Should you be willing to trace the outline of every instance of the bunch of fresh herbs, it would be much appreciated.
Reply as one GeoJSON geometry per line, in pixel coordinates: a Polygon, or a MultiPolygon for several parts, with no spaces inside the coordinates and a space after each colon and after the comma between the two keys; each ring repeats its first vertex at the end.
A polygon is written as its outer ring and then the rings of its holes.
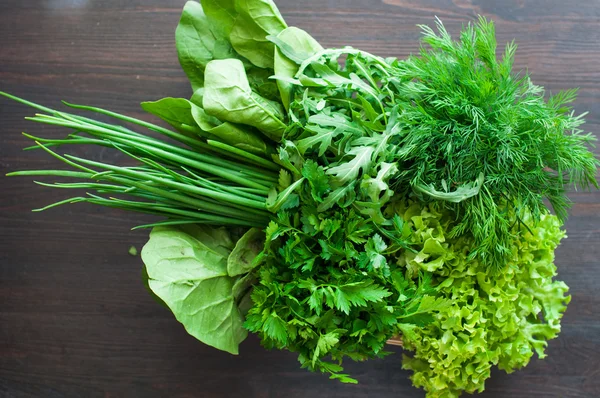
{"type": "Polygon", "coordinates": [[[588,148],[594,137],[579,130],[584,119],[566,106],[576,98],[574,89],[546,98],[543,89],[511,71],[516,45],[509,43],[502,59],[497,60],[494,24],[482,18],[462,30],[459,40],[454,42],[439,20],[437,32],[425,26],[422,52],[405,60],[385,59],[353,48],[325,49],[304,30],[287,26],[272,0],[188,1],[176,31],[177,53],[194,93],[188,98],[168,98],[142,103],[142,108],[170,125],[171,129],[102,109],[65,103],[69,107],[115,118],[146,129],[146,133],[38,105],[5,93],[1,94],[42,111],[29,120],[73,129],[65,139],[45,139],[26,134],[39,147],[75,169],[19,171],[11,175],[69,177],[76,181],[38,184],[60,188],[87,190],[87,194],[53,204],[85,202],[160,215],[142,252],[146,283],[159,302],[167,306],[190,334],[213,347],[236,354],[248,331],[258,334],[266,347],[296,351],[302,367],[330,374],[331,379],[355,383],[342,369],[342,359],[362,360],[386,356],[385,341],[400,334],[414,357],[405,359],[405,366],[414,370],[413,383],[426,389],[430,397],[453,397],[464,391],[481,391],[493,363],[508,371],[525,365],[535,350],[541,358],[547,340],[556,337],[568,299],[564,283],[552,281],[557,269],[552,263],[569,203],[566,193],[568,186],[597,186],[595,175],[598,162],[588,148]],[[137,165],[125,167],[57,153],[56,148],[67,145],[97,145],[112,148],[136,161],[137,165]],[[558,217],[550,215],[543,202],[548,199],[558,217]]]}

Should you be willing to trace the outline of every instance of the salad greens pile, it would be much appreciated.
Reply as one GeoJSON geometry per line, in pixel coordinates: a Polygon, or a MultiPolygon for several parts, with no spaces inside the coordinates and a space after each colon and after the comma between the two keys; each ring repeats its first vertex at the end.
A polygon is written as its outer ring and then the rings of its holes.
{"type": "Polygon", "coordinates": [[[546,213],[536,222],[528,212],[523,218],[524,226],[520,226],[512,239],[512,251],[506,264],[494,274],[489,273],[487,267],[476,261],[469,260],[469,252],[473,246],[473,236],[449,238],[448,234],[456,224],[452,213],[440,207],[408,200],[395,204],[394,211],[410,223],[410,243],[423,248],[419,256],[408,256],[401,260],[407,269],[419,270],[423,263],[423,257],[433,255],[443,259],[443,266],[432,276],[439,296],[451,301],[451,305],[434,316],[434,320],[424,326],[401,325],[404,348],[415,353],[411,356],[403,356],[403,367],[414,371],[412,378],[414,385],[425,389],[430,397],[455,397],[462,391],[470,392],[483,391],[485,379],[489,378],[492,364],[509,373],[526,365],[534,353],[543,359],[547,340],[557,337],[560,330],[560,320],[571,298],[567,295],[568,287],[562,282],[553,280],[557,269],[553,262],[555,249],[564,235],[557,217],[546,213]],[[427,250],[426,246],[437,247],[437,251],[427,250]]]}
{"type": "Polygon", "coordinates": [[[568,105],[576,98],[575,89],[547,97],[543,89],[512,70],[516,46],[509,43],[502,57],[497,59],[494,24],[482,17],[465,27],[455,42],[438,19],[437,31],[421,25],[424,36],[420,53],[405,59],[383,58],[352,48],[326,49],[300,28],[288,27],[272,0],[188,1],[176,31],[177,56],[194,92],[188,98],[167,98],[141,103],[144,110],[170,125],[171,129],[99,108],[63,103],[71,108],[108,116],[135,126],[131,128],[45,107],[2,92],[5,96],[41,111],[29,120],[70,128],[73,132],[63,139],[47,139],[25,134],[35,145],[75,169],[17,171],[9,175],[67,177],[75,181],[37,184],[88,192],[45,207],[85,202],[157,215],[150,237],[142,252],[146,285],[158,301],[169,308],[192,336],[215,348],[236,354],[249,331],[258,335],[265,347],[295,351],[302,367],[350,384],[358,381],[342,371],[343,358],[359,361],[387,356],[386,341],[401,336],[406,353],[402,366],[413,371],[413,384],[426,390],[429,397],[457,397],[462,392],[482,391],[493,365],[510,372],[526,365],[534,353],[543,358],[547,341],[559,335],[561,318],[570,299],[566,284],[555,280],[554,250],[565,235],[561,228],[570,204],[566,194],[569,187],[596,187],[597,160],[589,149],[595,137],[582,131],[583,115],[575,115],[568,105]],[[96,145],[112,148],[136,161],[134,166],[120,166],[57,153],[56,148],[67,145],[96,145]]]}

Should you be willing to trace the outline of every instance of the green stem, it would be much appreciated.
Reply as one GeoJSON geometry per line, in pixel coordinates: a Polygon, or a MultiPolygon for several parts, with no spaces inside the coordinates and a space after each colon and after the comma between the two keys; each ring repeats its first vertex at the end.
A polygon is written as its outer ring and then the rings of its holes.
{"type": "Polygon", "coordinates": [[[266,203],[255,201],[243,198],[238,198],[233,195],[225,194],[202,188],[188,185],[176,182],[160,177],[153,176],[148,174],[142,173],[126,168],[93,161],[70,155],[65,155],[68,158],[84,164],[97,167],[116,172],[120,174],[136,178],[143,181],[146,180],[151,180],[181,191],[197,194],[219,200],[259,209],[266,209],[266,203]]]}
{"type": "Polygon", "coordinates": [[[127,145],[131,145],[135,140],[135,146],[138,150],[142,149],[155,156],[161,159],[166,159],[176,164],[184,164],[194,168],[229,180],[236,183],[249,187],[268,190],[268,186],[255,182],[241,176],[235,169],[223,168],[229,165],[220,161],[221,159],[203,155],[156,141],[152,139],[139,137],[133,138],[132,137],[122,138],[122,134],[118,132],[91,125],[83,126],[56,118],[45,117],[43,118],[35,117],[33,118],[26,118],[29,120],[83,130],[91,134],[106,135],[111,136],[114,141],[127,145]],[[191,157],[191,159],[186,156],[181,156],[182,152],[191,157]],[[169,150],[165,150],[158,148],[161,146],[169,150]],[[158,147],[146,145],[150,143],[158,147]]]}
{"type": "Polygon", "coordinates": [[[224,143],[218,141],[212,140],[207,140],[208,144],[217,148],[230,152],[246,159],[256,164],[277,172],[281,169],[274,163],[248,152],[224,143]]]}

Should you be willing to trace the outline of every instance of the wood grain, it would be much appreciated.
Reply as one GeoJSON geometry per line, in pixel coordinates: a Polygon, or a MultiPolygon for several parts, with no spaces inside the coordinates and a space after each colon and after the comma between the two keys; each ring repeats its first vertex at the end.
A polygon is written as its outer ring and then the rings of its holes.
{"type": "MultiPolygon", "coordinates": [[[[383,360],[348,365],[348,370],[360,380],[359,386],[340,385],[300,369],[293,354],[265,351],[253,337],[243,344],[239,358],[206,347],[188,336],[168,312],[153,302],[140,281],[141,260],[128,254],[129,246],[142,247],[148,232],[128,230],[150,218],[80,204],[32,214],[29,210],[65,197],[65,193],[39,188],[26,178],[6,178],[3,174],[11,170],[47,167],[57,163],[39,153],[20,151],[29,143],[19,134],[22,130],[59,138],[65,131],[23,121],[32,111],[5,100],[0,100],[0,397],[9,397],[305,397],[422,397],[424,393],[411,387],[407,372],[401,369],[401,347],[392,347],[395,354],[383,360]]],[[[105,107],[145,118],[138,107],[139,101],[192,94],[177,62],[173,35],[184,0],[102,0],[3,0],[0,4],[0,89],[44,104],[57,105],[57,98],[105,107]]],[[[528,69],[535,82],[553,91],[576,86],[582,87],[575,111],[589,111],[588,130],[600,131],[600,1],[557,0],[277,0],[288,23],[307,30],[326,46],[352,45],[381,55],[403,57],[418,50],[418,23],[431,24],[437,14],[453,33],[481,13],[496,20],[499,44],[516,39],[520,46],[515,66],[528,69]]],[[[564,319],[562,335],[549,344],[547,360],[533,360],[525,370],[509,375],[496,370],[481,397],[600,397],[600,388],[600,228],[600,193],[573,193],[575,203],[567,228],[569,237],[556,253],[561,277],[571,288],[573,299],[564,319]]],[[[120,158],[110,151],[82,148],[75,153],[116,163],[120,158]]]]}

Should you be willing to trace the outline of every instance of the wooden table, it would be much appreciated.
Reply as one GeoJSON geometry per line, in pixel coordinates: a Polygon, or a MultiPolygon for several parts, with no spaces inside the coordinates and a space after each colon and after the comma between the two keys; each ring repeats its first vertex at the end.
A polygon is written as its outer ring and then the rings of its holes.
{"type": "MultiPolygon", "coordinates": [[[[29,211],[65,197],[67,193],[38,187],[27,178],[5,178],[6,171],[48,167],[58,164],[40,152],[21,152],[28,142],[20,133],[24,131],[57,137],[65,131],[23,121],[32,111],[2,98],[0,108],[0,397],[315,397],[423,397],[423,392],[412,388],[406,371],[401,370],[401,348],[392,348],[396,355],[362,364],[348,364],[348,370],[362,381],[358,386],[344,386],[300,369],[294,355],[284,352],[266,352],[252,336],[242,346],[239,358],[206,347],[189,336],[167,310],[155,304],[141,282],[141,260],[128,254],[129,246],[142,247],[148,231],[131,232],[129,228],[150,218],[82,205],[73,205],[38,214],[29,211]]],[[[143,100],[191,95],[187,82],[177,63],[173,34],[184,0],[1,0],[0,5],[0,89],[55,107],[59,98],[104,107],[145,118],[137,104],[143,100]]],[[[520,45],[516,67],[528,67],[535,82],[555,91],[578,85],[582,89],[575,110],[590,112],[588,130],[600,131],[600,1],[566,0],[278,0],[278,4],[288,23],[306,29],[325,46],[351,45],[382,55],[403,57],[418,49],[418,23],[432,24],[437,14],[455,34],[461,25],[481,13],[496,20],[500,44],[515,38],[520,45]]],[[[550,342],[546,361],[533,360],[525,370],[509,375],[495,370],[482,397],[600,397],[600,193],[573,193],[576,204],[567,225],[569,237],[556,253],[561,276],[571,288],[573,299],[566,314],[560,338],[550,342]]],[[[75,154],[117,163],[121,157],[108,150],[81,148],[75,154]]]]}

